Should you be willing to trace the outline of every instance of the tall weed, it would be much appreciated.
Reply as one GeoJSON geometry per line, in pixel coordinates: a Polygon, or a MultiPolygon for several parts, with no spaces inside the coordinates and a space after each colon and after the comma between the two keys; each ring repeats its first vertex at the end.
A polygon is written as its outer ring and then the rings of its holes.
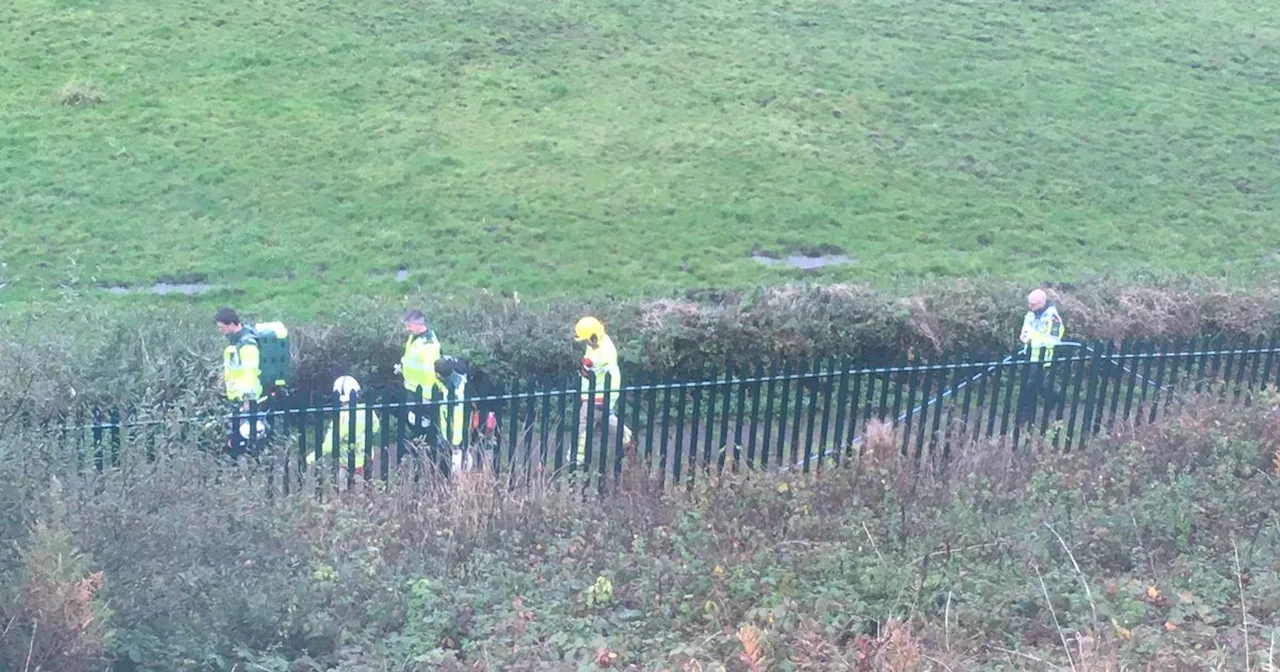
{"type": "Polygon", "coordinates": [[[0,572],[8,618],[19,617],[0,643],[6,663],[21,665],[27,648],[52,656],[54,632],[41,633],[53,605],[63,605],[60,642],[88,665],[109,658],[125,669],[511,670],[566,669],[994,669],[1035,663],[1083,669],[1170,669],[1234,664],[1243,659],[1245,626],[1255,661],[1262,659],[1269,614],[1280,613],[1280,493],[1266,467],[1273,455],[1270,406],[1237,409],[1191,402],[1184,414],[1067,455],[994,443],[954,447],[949,458],[918,465],[900,454],[892,427],[871,430],[868,448],[839,468],[806,477],[743,472],[659,492],[643,479],[623,479],[622,491],[604,496],[565,480],[541,479],[515,489],[490,473],[469,474],[448,486],[428,479],[337,493],[308,482],[300,492],[267,496],[268,474],[169,445],[152,464],[60,480],[61,494],[48,486],[48,451],[19,451],[0,438],[9,460],[0,462],[0,476],[25,486],[2,495],[13,508],[0,531],[21,541],[20,569],[0,572]]]}

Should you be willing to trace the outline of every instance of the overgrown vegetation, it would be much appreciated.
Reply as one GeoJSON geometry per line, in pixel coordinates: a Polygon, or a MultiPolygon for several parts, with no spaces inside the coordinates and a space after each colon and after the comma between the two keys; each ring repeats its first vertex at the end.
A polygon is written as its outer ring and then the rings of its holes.
{"type": "Polygon", "coordinates": [[[464,300],[473,287],[526,296],[660,296],[691,287],[739,287],[800,277],[891,286],[923,278],[996,277],[1025,283],[1079,279],[1102,272],[1193,272],[1238,279],[1275,271],[1280,232],[1274,225],[1277,191],[1275,92],[1280,5],[1273,2],[1092,0],[834,3],[800,0],[764,7],[740,0],[544,3],[363,0],[359,2],[84,0],[10,0],[0,8],[0,54],[6,98],[0,109],[0,286],[5,302],[58,299],[65,289],[138,291],[127,300],[148,301],[153,283],[211,285],[210,302],[228,300],[300,316],[362,296],[398,296],[407,288],[464,300]],[[843,251],[856,262],[806,272],[751,260],[752,251],[772,256],[843,251]]]}
{"type": "Polygon", "coordinates": [[[1221,669],[1274,670],[1280,594],[1280,464],[1280,398],[1269,397],[1248,408],[1227,409],[1210,400],[1189,404],[1177,418],[1112,437],[1081,454],[1059,455],[976,444],[953,454],[952,463],[903,464],[891,428],[875,429],[863,455],[813,478],[741,475],[661,493],[630,471],[617,496],[584,497],[561,481],[510,492],[481,475],[423,493],[407,485],[317,499],[314,492],[268,499],[263,476],[216,465],[183,445],[164,446],[154,466],[133,460],[102,476],[75,477],[52,441],[10,432],[0,442],[0,479],[16,486],[0,490],[0,535],[17,541],[0,564],[0,668],[23,670],[26,659],[68,641],[56,669],[101,670],[104,660],[132,670],[668,670],[1221,669]]]}
{"type": "MultiPolygon", "coordinates": [[[[478,372],[469,389],[476,393],[513,378],[569,382],[581,352],[571,339],[572,324],[584,313],[601,315],[620,349],[624,370],[632,381],[639,372],[691,376],[729,360],[743,364],[787,358],[850,358],[857,363],[898,357],[933,358],[959,351],[986,354],[1014,346],[1025,300],[1025,286],[966,282],[934,284],[914,296],[900,297],[853,285],[786,286],[735,293],[692,295],[685,300],[529,302],[479,294],[462,303],[428,297],[391,304],[353,300],[346,309],[290,324],[295,362],[294,384],[301,390],[327,391],[336,375],[352,373],[368,386],[396,384],[393,366],[402,353],[404,333],[398,317],[404,306],[425,307],[447,353],[469,357],[478,372]]],[[[57,409],[81,403],[196,405],[216,402],[222,339],[212,327],[212,312],[198,308],[114,310],[78,302],[65,306],[32,306],[28,313],[0,316],[0,410],[0,419],[23,404],[27,410],[57,409]]],[[[1068,338],[1079,340],[1141,338],[1162,342],[1203,337],[1238,339],[1280,333],[1280,285],[1266,285],[1247,290],[1230,290],[1210,284],[1157,283],[1134,285],[1102,279],[1053,291],[1066,321],[1068,338]]],[[[249,322],[278,319],[279,315],[252,306],[240,308],[249,322]]]]}

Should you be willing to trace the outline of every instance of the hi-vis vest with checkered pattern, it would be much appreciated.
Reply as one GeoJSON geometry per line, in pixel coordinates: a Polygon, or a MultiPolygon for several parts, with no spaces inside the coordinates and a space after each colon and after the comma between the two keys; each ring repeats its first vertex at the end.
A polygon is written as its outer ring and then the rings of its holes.
{"type": "Polygon", "coordinates": [[[1043,360],[1047,363],[1052,359],[1055,346],[1061,342],[1064,334],[1064,325],[1058,312],[1053,305],[1049,304],[1037,314],[1033,311],[1028,311],[1024,318],[1022,333],[1023,337],[1027,338],[1027,345],[1029,349],[1029,359],[1034,362],[1043,360]]]}

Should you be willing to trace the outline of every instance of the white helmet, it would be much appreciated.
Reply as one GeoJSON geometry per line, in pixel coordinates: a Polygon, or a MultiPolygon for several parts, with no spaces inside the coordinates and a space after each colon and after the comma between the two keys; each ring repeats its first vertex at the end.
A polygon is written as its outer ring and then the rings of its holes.
{"type": "Polygon", "coordinates": [[[339,394],[340,401],[344,402],[348,402],[353,393],[359,394],[361,387],[355,378],[351,376],[342,376],[335,380],[333,386],[333,391],[339,394]]]}

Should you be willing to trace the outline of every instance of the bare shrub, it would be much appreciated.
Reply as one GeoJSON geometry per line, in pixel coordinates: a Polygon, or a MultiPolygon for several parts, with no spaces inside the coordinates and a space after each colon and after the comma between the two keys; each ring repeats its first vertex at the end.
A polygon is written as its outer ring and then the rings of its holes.
{"type": "Polygon", "coordinates": [[[101,669],[112,635],[109,624],[110,611],[100,595],[106,581],[102,571],[90,571],[90,559],[78,549],[71,531],[66,526],[59,491],[56,486],[49,497],[54,500],[48,519],[36,521],[20,550],[23,574],[12,602],[0,610],[9,626],[0,642],[0,658],[6,670],[62,670],[68,672],[101,669]]]}
{"type": "Polygon", "coordinates": [[[873,419],[866,424],[863,436],[863,456],[872,461],[892,460],[901,439],[900,432],[893,423],[879,419],[873,419]]]}

